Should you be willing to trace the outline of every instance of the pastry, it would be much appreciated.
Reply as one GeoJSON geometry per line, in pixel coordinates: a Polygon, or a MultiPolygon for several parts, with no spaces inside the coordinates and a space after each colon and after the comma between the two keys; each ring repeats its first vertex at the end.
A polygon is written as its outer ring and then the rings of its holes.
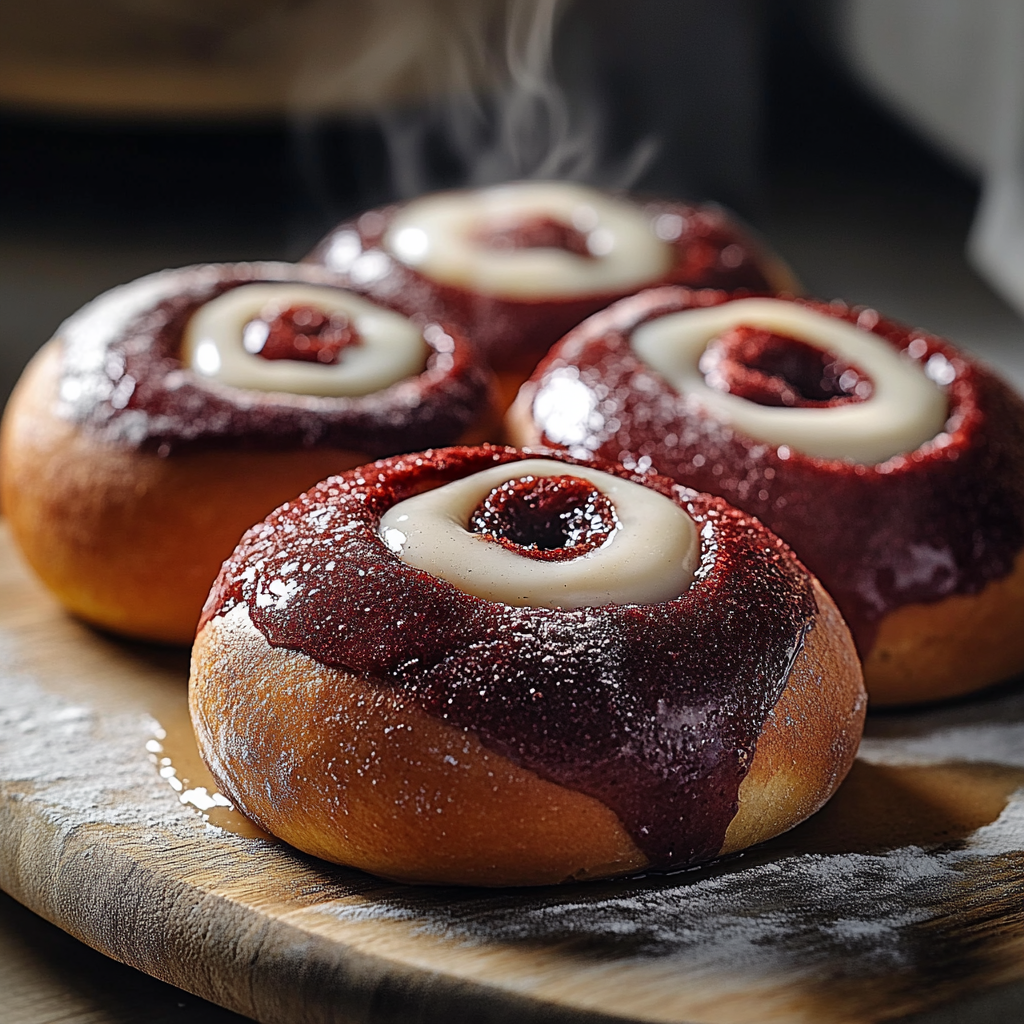
{"type": "Polygon", "coordinates": [[[87,621],[126,635],[170,642],[191,642],[203,603],[218,569],[245,529],[284,500],[331,473],[423,444],[478,439],[490,414],[491,375],[459,333],[398,303],[389,308],[338,286],[338,279],[320,267],[268,263],[203,266],[154,274],[104,294],[68,320],[26,371],[6,410],[0,447],[3,506],[14,537],[35,571],[69,609],[87,621]]]}
{"type": "Polygon", "coordinates": [[[618,298],[655,284],[672,283],[764,292],[794,289],[794,280],[785,265],[717,207],[658,200],[645,201],[566,182],[521,181],[484,189],[427,195],[403,204],[372,211],[334,229],[315,249],[310,259],[345,275],[383,297],[415,293],[421,303],[434,302],[437,314],[460,324],[497,371],[509,398],[552,344],[581,320],[618,298]]]}
{"type": "Polygon", "coordinates": [[[666,287],[627,299],[578,327],[557,346],[524,389],[510,414],[511,434],[518,444],[542,444],[614,458],[640,470],[652,466],[684,484],[716,493],[758,517],[792,547],[833,596],[857,640],[872,701],[881,704],[946,698],[979,688],[1024,670],[1024,411],[1024,403],[1006,384],[938,337],[885,320],[875,310],[799,300],[732,298],[721,292],[666,287]]]}
{"type": "Polygon", "coordinates": [[[855,756],[866,703],[853,641],[830,599],[784,545],[756,521],[715,498],[617,466],[487,446],[430,451],[383,460],[325,481],[251,528],[226,564],[208,600],[193,652],[190,705],[201,752],[226,796],[261,826],[308,853],[402,881],[494,885],[540,884],[692,865],[748,846],[790,827],[817,809],[837,787],[855,756]]]}

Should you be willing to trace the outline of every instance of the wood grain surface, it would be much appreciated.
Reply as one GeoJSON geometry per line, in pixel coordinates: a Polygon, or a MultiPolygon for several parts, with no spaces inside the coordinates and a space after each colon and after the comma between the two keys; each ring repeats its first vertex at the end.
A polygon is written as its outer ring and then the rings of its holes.
{"type": "Polygon", "coordinates": [[[68,619],[26,574],[3,535],[0,539],[0,886],[37,913],[115,959],[266,1024],[432,1022],[706,1022],[710,1024],[836,1024],[897,1019],[1003,1021],[1019,1003],[1024,970],[1024,686],[1011,685],[970,700],[918,712],[872,716],[861,756],[835,800],[814,819],[763,847],[700,871],[521,892],[404,887],[324,864],[261,835],[231,810],[211,804],[212,785],[196,759],[185,717],[187,654],[115,641],[68,619]]]}
{"type": "Polygon", "coordinates": [[[0,1019],[6,1024],[245,1024],[246,1019],[109,959],[38,917],[7,895],[0,892],[0,1019]]]}

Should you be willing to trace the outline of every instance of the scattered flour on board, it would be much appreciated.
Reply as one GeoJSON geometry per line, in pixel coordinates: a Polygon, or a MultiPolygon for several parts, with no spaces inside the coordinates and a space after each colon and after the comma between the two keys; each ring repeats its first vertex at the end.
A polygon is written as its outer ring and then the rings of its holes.
{"type": "MultiPolygon", "coordinates": [[[[1024,887],[1024,792],[1017,792],[998,819],[958,844],[932,849],[910,847],[870,854],[834,854],[754,851],[726,863],[688,873],[514,893],[385,886],[355,872],[327,869],[313,861],[308,870],[325,881],[323,902],[306,910],[351,923],[396,921],[417,932],[460,943],[558,943],[581,954],[677,963],[689,971],[741,971],[748,975],[840,973],[851,978],[921,969],[931,955],[922,928],[957,915],[956,893],[998,859],[1009,860],[1012,876],[1024,887]]],[[[143,713],[102,714],[46,691],[28,677],[8,669],[0,693],[0,794],[36,803],[54,822],[139,825],[203,831],[200,817],[182,805],[148,760],[145,745],[158,725],[143,713]]],[[[872,763],[901,765],[972,761],[1024,767],[1024,693],[937,711],[873,719],[861,756],[872,763]]],[[[267,856],[290,856],[279,849],[267,856]]]]}
{"type": "Polygon", "coordinates": [[[0,791],[17,792],[22,800],[34,802],[54,821],[152,826],[194,822],[194,815],[182,806],[148,760],[145,744],[159,726],[151,717],[140,713],[103,714],[44,690],[29,678],[7,671],[0,692],[0,779],[5,780],[0,791]]]}
{"type": "MultiPolygon", "coordinates": [[[[396,890],[370,901],[336,901],[320,911],[350,921],[390,919],[404,921],[417,930],[457,941],[564,943],[583,952],[679,961],[689,970],[723,970],[767,977],[781,970],[793,974],[841,973],[852,978],[893,971],[927,970],[931,942],[945,934],[934,922],[956,921],[965,881],[991,864],[1009,858],[1020,887],[1024,886],[1024,790],[1014,793],[999,818],[962,842],[933,849],[910,847],[870,854],[751,853],[729,863],[681,875],[547,889],[532,896],[446,891],[446,900],[415,890],[396,890]]],[[[897,765],[984,761],[1024,768],[1024,694],[939,711],[879,718],[862,748],[862,756],[871,762],[897,765]]]]}

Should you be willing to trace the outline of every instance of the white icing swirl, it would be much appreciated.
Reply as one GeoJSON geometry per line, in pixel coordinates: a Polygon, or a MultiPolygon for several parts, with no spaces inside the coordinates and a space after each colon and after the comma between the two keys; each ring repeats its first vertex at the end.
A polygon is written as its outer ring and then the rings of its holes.
{"type": "Polygon", "coordinates": [[[671,600],[688,590],[699,562],[700,542],[694,522],[677,504],[656,491],[597,470],[541,459],[530,459],[490,468],[397,503],[382,517],[380,529],[382,539],[404,562],[444,579],[467,594],[519,607],[575,608],[620,604],[652,604],[671,600]],[[519,554],[467,528],[471,514],[494,488],[528,476],[576,476],[594,485],[612,503],[620,523],[601,547],[566,561],[546,561],[519,554]]]}
{"type": "Polygon", "coordinates": [[[199,375],[222,384],[240,388],[328,397],[356,396],[376,392],[423,371],[429,352],[420,328],[409,319],[342,289],[291,283],[254,283],[231,289],[200,307],[186,326],[183,339],[183,359],[199,375]],[[361,341],[343,350],[338,363],[328,364],[286,359],[269,360],[247,350],[242,338],[247,324],[258,319],[269,320],[293,306],[309,306],[327,315],[342,315],[350,320],[361,341]]]}
{"type": "Polygon", "coordinates": [[[632,335],[631,343],[636,354],[665,378],[679,392],[693,397],[715,418],[757,440],[776,446],[785,446],[811,456],[871,465],[916,449],[943,430],[949,405],[942,389],[926,375],[922,367],[893,349],[884,339],[854,325],[788,301],[769,299],[743,299],[715,306],[672,313],[642,325],[632,335]],[[708,343],[730,329],[742,325],[769,330],[845,358],[867,374],[873,384],[873,392],[866,400],[832,407],[810,408],[765,406],[708,386],[699,365],[708,343]]]}
{"type": "Polygon", "coordinates": [[[385,237],[384,246],[394,257],[439,283],[471,289],[482,294],[511,299],[535,299],[582,296],[607,292],[627,292],[657,280],[666,273],[672,262],[672,247],[657,236],[651,222],[640,207],[589,188],[569,183],[523,181],[470,192],[437,193],[411,202],[397,213],[385,237]],[[575,229],[586,237],[589,257],[554,247],[494,248],[479,240],[479,233],[489,227],[505,228],[541,216],[575,229]]]}

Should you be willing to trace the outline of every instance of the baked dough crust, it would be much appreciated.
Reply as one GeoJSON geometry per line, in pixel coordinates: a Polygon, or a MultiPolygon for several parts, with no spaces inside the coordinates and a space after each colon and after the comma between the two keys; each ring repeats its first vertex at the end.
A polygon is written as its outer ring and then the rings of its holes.
{"type": "Polygon", "coordinates": [[[1012,572],[989,583],[978,594],[952,595],[937,602],[905,605],[883,618],[874,644],[864,664],[865,679],[874,705],[893,705],[945,699],[972,692],[1018,674],[1024,664],[1024,550],[1017,555],[1012,572]]]}
{"type": "Polygon", "coordinates": [[[722,854],[734,852],[788,830],[814,813],[831,797],[853,764],[861,737],[867,704],[859,659],[846,626],[833,601],[815,579],[818,614],[789,675],[786,688],[762,728],[751,767],[739,790],[739,808],[726,833],[722,854]]]}
{"type": "MultiPolygon", "coordinates": [[[[613,812],[596,799],[552,783],[485,748],[471,731],[455,728],[403,702],[396,689],[320,663],[304,654],[271,645],[252,623],[243,604],[203,626],[193,648],[190,705],[200,750],[223,792],[261,826],[305,852],[403,882],[499,886],[548,884],[640,872],[649,864],[613,812]]],[[[850,769],[859,741],[866,704],[859,665],[849,633],[829,597],[816,585],[819,613],[795,661],[784,693],[765,724],[721,852],[731,853],[793,827],[825,803],[850,769]]]]}
{"type": "Polygon", "coordinates": [[[208,451],[177,453],[170,458],[95,439],[88,431],[55,414],[61,355],[59,340],[54,340],[35,357],[12,394],[0,432],[0,500],[15,537],[31,567],[69,610],[92,624],[129,636],[174,643],[191,643],[203,604],[223,560],[229,555],[246,529],[285,501],[328,476],[370,461],[366,453],[329,449],[278,451],[208,451]]]}

